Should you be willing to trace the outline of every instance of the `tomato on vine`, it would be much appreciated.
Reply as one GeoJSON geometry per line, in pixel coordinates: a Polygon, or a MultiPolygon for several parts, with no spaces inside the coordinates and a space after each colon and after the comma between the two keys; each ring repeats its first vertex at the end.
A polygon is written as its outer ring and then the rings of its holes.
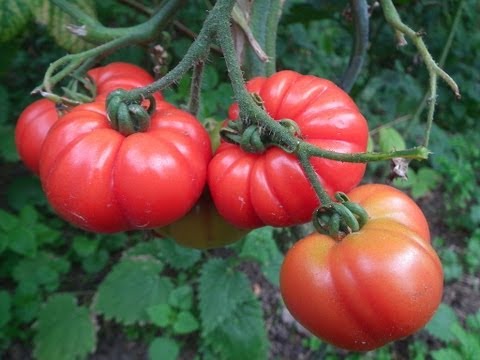
{"type": "MultiPolygon", "coordinates": [[[[296,156],[288,153],[277,147],[269,147],[262,153],[250,153],[245,151],[238,145],[227,142],[223,142],[216,152],[209,166],[208,181],[213,200],[221,215],[234,225],[243,228],[253,228],[266,225],[279,226],[289,226],[307,222],[315,208],[319,205],[316,194],[306,177],[296,156]]],[[[269,77],[257,77],[247,83],[248,92],[257,94],[261,98],[265,111],[276,121],[287,119],[292,120],[298,125],[300,139],[321,148],[343,153],[357,153],[366,151],[368,136],[368,130],[366,121],[353,101],[346,93],[330,81],[308,75],[302,75],[292,71],[281,71],[269,77]]],[[[359,183],[365,171],[365,164],[337,161],[316,157],[311,159],[313,167],[320,181],[330,195],[338,191],[347,192],[359,183]]],[[[239,116],[238,104],[233,104],[229,111],[229,118],[236,121],[239,116]]]]}
{"type": "Polygon", "coordinates": [[[408,336],[421,328],[430,320],[441,301],[443,286],[443,271],[439,258],[431,245],[428,224],[420,208],[406,195],[397,189],[384,185],[371,184],[358,187],[349,194],[350,200],[361,205],[369,215],[369,219],[360,231],[348,234],[340,240],[316,232],[297,242],[287,253],[281,268],[280,279],[281,293],[287,307],[295,318],[315,335],[336,346],[350,350],[365,351],[377,348],[389,342],[408,336]]]}
{"type": "Polygon", "coordinates": [[[63,218],[82,229],[107,233],[163,226],[175,221],[186,214],[196,202],[204,189],[208,162],[212,156],[209,136],[198,120],[187,112],[180,110],[165,102],[159,102],[146,131],[125,136],[112,128],[105,112],[105,102],[98,101],[78,106],[53,125],[44,143],[40,160],[40,179],[48,200],[56,212],[63,218]]]}

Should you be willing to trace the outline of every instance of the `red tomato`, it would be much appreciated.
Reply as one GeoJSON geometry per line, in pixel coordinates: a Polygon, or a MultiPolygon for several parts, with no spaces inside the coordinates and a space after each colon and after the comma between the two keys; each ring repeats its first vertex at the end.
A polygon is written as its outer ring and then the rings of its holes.
{"type": "MultiPolygon", "coordinates": [[[[308,222],[315,208],[320,204],[296,157],[276,147],[269,148],[262,154],[245,153],[238,145],[222,142],[209,166],[208,182],[213,199],[220,214],[233,224],[242,228],[253,228],[265,225],[280,226],[288,226],[308,222]]],[[[362,152],[366,150],[368,138],[368,130],[366,121],[348,95],[330,81],[307,75],[301,75],[292,71],[281,71],[268,78],[261,77],[255,78],[247,83],[248,90],[259,95],[263,101],[265,109],[274,120],[289,119],[294,120],[300,128],[302,138],[306,141],[322,148],[343,153],[362,152]]],[[[322,183],[330,195],[338,191],[347,192],[359,183],[363,176],[366,165],[327,160],[320,158],[312,158],[312,164],[322,183]]],[[[230,119],[237,119],[239,114],[238,105],[234,104],[230,109],[229,114],[230,119]]]]}
{"type": "Polygon", "coordinates": [[[297,242],[287,253],[281,268],[280,279],[281,293],[287,307],[295,318],[315,335],[336,346],[350,350],[363,351],[374,349],[416,332],[430,320],[441,301],[443,286],[443,273],[440,261],[430,242],[430,236],[427,222],[421,210],[409,197],[397,189],[384,185],[371,184],[356,188],[349,195],[351,201],[360,203],[369,215],[369,222],[358,232],[350,234],[338,242],[328,236],[315,233],[297,242]]]}
{"type": "Polygon", "coordinates": [[[161,236],[171,237],[179,244],[186,247],[201,249],[208,249],[222,247],[233,243],[241,239],[248,231],[236,228],[227,222],[220,216],[210,198],[208,192],[205,192],[189,213],[177,221],[164,227],[155,229],[155,233],[161,236]]]}
{"type": "Polygon", "coordinates": [[[207,165],[211,155],[209,135],[195,117],[165,102],[158,103],[147,132],[135,133],[126,137],[111,128],[105,112],[105,104],[99,101],[76,107],[53,126],[45,140],[40,159],[40,176],[43,188],[51,205],[61,217],[83,229],[98,232],[115,232],[133,229],[150,228],[167,225],[185,215],[199,198],[205,185],[207,165]]]}
{"type": "MultiPolygon", "coordinates": [[[[26,166],[34,173],[38,175],[38,163],[41,149],[45,138],[51,126],[57,121],[58,117],[54,102],[46,99],[42,99],[34,102],[28,106],[21,114],[17,123],[15,131],[15,141],[18,153],[26,166]]],[[[89,70],[88,73],[97,87],[97,99],[106,99],[109,92],[119,88],[127,90],[148,85],[154,81],[153,77],[144,70],[136,65],[120,62],[116,62],[89,70]]],[[[157,101],[161,101],[164,98],[157,92],[154,96],[157,101]]]]}
{"type": "Polygon", "coordinates": [[[50,128],[57,121],[58,116],[55,103],[47,99],[40,99],[27,106],[21,114],[17,123],[15,130],[15,144],[20,157],[24,163],[26,167],[36,174],[38,174],[38,166],[41,148],[44,140],[50,128]]]}

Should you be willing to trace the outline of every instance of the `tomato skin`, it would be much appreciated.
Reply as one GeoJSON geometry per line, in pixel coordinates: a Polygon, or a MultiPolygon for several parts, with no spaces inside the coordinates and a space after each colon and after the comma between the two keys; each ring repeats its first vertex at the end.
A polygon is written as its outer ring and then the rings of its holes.
{"type": "Polygon", "coordinates": [[[27,168],[38,175],[38,166],[41,148],[44,140],[50,128],[57,121],[58,116],[55,103],[47,99],[40,99],[27,106],[20,115],[15,130],[15,144],[20,157],[27,168]]]}
{"type": "MultiPolygon", "coordinates": [[[[223,142],[216,152],[209,166],[208,182],[215,204],[221,215],[234,225],[243,228],[253,228],[269,225],[283,227],[308,222],[314,210],[319,204],[314,191],[295,156],[275,147],[268,148],[263,154],[255,154],[244,152],[238,145],[223,142]]],[[[292,71],[281,71],[268,78],[261,77],[255,78],[247,83],[247,88],[250,92],[258,94],[263,100],[265,109],[274,120],[289,119],[294,120],[300,128],[302,138],[306,141],[322,148],[344,153],[362,152],[366,150],[368,138],[368,130],[366,121],[348,95],[330,81],[307,75],[301,75],[292,71]]],[[[327,192],[331,195],[338,191],[348,192],[361,181],[366,165],[334,161],[320,158],[312,158],[312,164],[327,192]]],[[[236,120],[239,113],[238,104],[233,104],[229,111],[229,119],[236,120]]]]}
{"type": "Polygon", "coordinates": [[[221,247],[231,244],[239,240],[249,232],[246,230],[237,228],[225,221],[220,215],[216,209],[207,190],[204,193],[191,210],[183,217],[175,222],[164,227],[154,229],[154,232],[162,237],[171,237],[179,244],[186,247],[198,249],[209,249],[221,247]]]}
{"type": "Polygon", "coordinates": [[[280,274],[281,293],[287,307],[295,318],[315,335],[336,346],[350,350],[363,351],[375,349],[395,340],[408,336],[421,328],[430,320],[441,301],[443,286],[443,273],[440,261],[435,251],[431,246],[427,221],[415,202],[399,190],[385,185],[371,184],[358,187],[349,194],[350,199],[361,204],[369,215],[369,221],[359,232],[348,235],[338,242],[328,236],[314,233],[299,241],[287,252],[280,274]]]}
{"type": "MultiPolygon", "coordinates": [[[[42,146],[45,138],[50,128],[59,118],[54,102],[47,99],[40,99],[27,106],[21,114],[18,120],[15,130],[15,139],[16,147],[22,161],[29,170],[38,175],[39,171],[39,159],[42,146]]],[[[119,88],[127,90],[148,85],[154,81],[153,77],[143,69],[135,65],[121,62],[115,62],[104,66],[93,68],[87,72],[97,88],[97,100],[105,100],[110,92],[119,88]]],[[[162,101],[163,97],[158,91],[154,96],[156,101],[162,101]]]]}
{"type": "Polygon", "coordinates": [[[45,141],[40,158],[40,179],[48,200],[56,212],[66,220],[83,229],[91,231],[109,233],[135,229],[151,228],[166,225],[185,215],[199,198],[205,185],[207,165],[211,157],[210,140],[202,125],[191,115],[165,102],[158,103],[149,128],[146,132],[132,134],[126,137],[110,127],[105,111],[105,102],[98,101],[78,106],[53,125],[45,141]]]}

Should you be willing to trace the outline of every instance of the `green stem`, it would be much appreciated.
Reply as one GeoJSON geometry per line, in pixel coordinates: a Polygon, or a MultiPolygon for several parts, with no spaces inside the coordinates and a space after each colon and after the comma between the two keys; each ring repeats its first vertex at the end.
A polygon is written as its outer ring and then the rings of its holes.
{"type": "Polygon", "coordinates": [[[208,58],[208,51],[207,51],[204,58],[200,59],[193,67],[192,84],[191,82],[190,95],[189,102],[187,107],[189,112],[196,117],[197,117],[199,109],[200,103],[201,88],[204,68],[205,64],[206,58],[208,58]]]}
{"type": "Polygon", "coordinates": [[[353,48],[348,67],[345,72],[340,83],[340,87],[347,92],[350,92],[362,68],[367,51],[369,34],[369,20],[368,5],[366,0],[350,0],[353,13],[354,31],[354,37],[353,48]]]}
{"type": "Polygon", "coordinates": [[[265,43],[264,49],[270,60],[265,64],[265,70],[266,76],[270,76],[276,72],[276,46],[278,25],[282,11],[283,5],[286,0],[272,0],[268,14],[267,22],[266,26],[265,43]]]}
{"type": "Polygon", "coordinates": [[[326,207],[332,204],[333,202],[330,197],[324,189],[320,182],[316,173],[309,159],[309,156],[305,153],[301,152],[297,155],[304,172],[315,191],[320,202],[322,207],[326,207]]]}

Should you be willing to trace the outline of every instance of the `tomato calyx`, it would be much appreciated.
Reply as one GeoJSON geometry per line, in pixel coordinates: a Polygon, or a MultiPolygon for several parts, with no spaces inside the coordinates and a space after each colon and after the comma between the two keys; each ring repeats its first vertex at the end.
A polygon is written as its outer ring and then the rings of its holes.
{"type": "Polygon", "coordinates": [[[340,241],[346,234],[359,231],[368,220],[368,213],[357,203],[350,201],[347,195],[341,192],[337,192],[334,197],[337,201],[317,208],[314,213],[312,219],[313,224],[318,232],[324,234],[328,235],[340,241]]]}
{"type": "Polygon", "coordinates": [[[150,117],[156,109],[156,101],[152,95],[147,98],[149,102],[148,108],[146,108],[142,105],[142,101],[126,101],[125,98],[126,90],[119,89],[110,93],[107,98],[107,112],[110,123],[113,128],[125,136],[127,136],[137,132],[142,132],[147,131],[150,125],[150,117]]]}

